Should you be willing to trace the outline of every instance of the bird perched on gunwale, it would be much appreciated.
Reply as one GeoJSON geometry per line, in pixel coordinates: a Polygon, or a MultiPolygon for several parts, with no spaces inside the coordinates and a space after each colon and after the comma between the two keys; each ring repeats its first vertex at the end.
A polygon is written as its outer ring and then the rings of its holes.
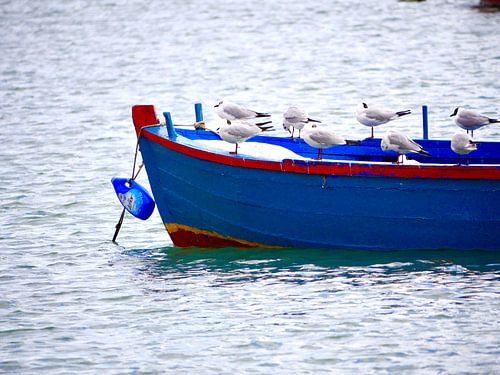
{"type": "Polygon", "coordinates": [[[303,129],[304,130],[303,137],[304,141],[310,146],[318,149],[318,154],[316,159],[321,161],[322,157],[323,149],[328,148],[332,146],[339,145],[351,145],[358,144],[359,141],[346,140],[346,139],[338,135],[330,129],[318,127],[316,124],[306,124],[303,129]]]}
{"type": "MultiPolygon", "coordinates": [[[[428,156],[432,155],[424,149],[424,148],[402,133],[398,131],[394,130],[388,130],[382,138],[381,143],[381,147],[383,151],[387,151],[391,150],[398,153],[398,159],[396,164],[399,164],[399,156],[409,153],[416,153],[428,156]]],[[[401,162],[403,162],[403,157],[401,162]]]]}
{"type": "Polygon", "coordinates": [[[220,137],[223,140],[229,143],[235,144],[235,151],[229,153],[234,154],[238,154],[238,144],[244,142],[249,139],[263,132],[268,131],[274,130],[273,126],[264,126],[272,122],[269,121],[262,123],[259,125],[243,120],[235,121],[230,124],[225,124],[218,128],[216,132],[220,137]]]}
{"type": "Polygon", "coordinates": [[[456,153],[462,155],[468,154],[473,151],[477,150],[477,145],[481,142],[474,141],[470,135],[462,132],[459,132],[454,134],[451,140],[451,149],[456,153]]]}
{"type": "Polygon", "coordinates": [[[363,125],[371,127],[371,135],[370,139],[374,137],[374,127],[384,124],[390,121],[394,120],[403,116],[411,114],[411,110],[405,110],[396,112],[380,108],[373,107],[369,107],[365,102],[358,104],[357,111],[357,121],[363,125]]]}
{"type": "Polygon", "coordinates": [[[456,125],[465,130],[473,136],[473,131],[482,127],[495,123],[500,123],[500,120],[487,117],[471,110],[465,109],[460,107],[456,107],[454,111],[449,117],[454,117],[454,121],[456,125]]]}
{"type": "MultiPolygon", "coordinates": [[[[456,153],[460,155],[467,155],[471,152],[477,150],[477,145],[481,142],[474,141],[470,135],[462,132],[459,132],[454,134],[451,140],[451,144],[450,145],[452,150],[456,153]]],[[[465,157],[465,161],[466,166],[469,162],[468,157],[465,157]]],[[[458,164],[460,164],[460,158],[458,164]]]]}
{"type": "Polygon", "coordinates": [[[312,119],[308,116],[307,112],[295,106],[290,106],[287,110],[283,115],[283,128],[289,132],[293,138],[295,129],[298,129],[299,133],[298,139],[301,137],[301,131],[307,123],[312,122],[320,123],[322,121],[312,119]]]}
{"type": "Polygon", "coordinates": [[[256,118],[260,118],[271,117],[271,115],[267,113],[264,113],[251,110],[239,105],[222,99],[219,103],[214,106],[219,117],[226,120],[228,124],[231,124],[231,121],[240,120],[247,120],[256,118]]]}

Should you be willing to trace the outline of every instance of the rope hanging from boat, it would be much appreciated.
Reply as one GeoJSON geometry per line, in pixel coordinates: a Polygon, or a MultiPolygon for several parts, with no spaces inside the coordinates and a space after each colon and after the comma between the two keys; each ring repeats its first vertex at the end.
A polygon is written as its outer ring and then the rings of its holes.
{"type": "MultiPolygon", "coordinates": [[[[136,172],[135,171],[137,163],[137,159],[139,148],[139,142],[143,132],[143,129],[148,127],[157,126],[155,125],[152,125],[148,126],[142,127],[137,138],[134,159],[131,176],[128,180],[127,180],[129,184],[131,180],[135,180],[138,176],[144,165],[143,161],[136,172]]],[[[125,216],[125,212],[126,210],[124,207],[123,209],[118,222],[115,227],[115,232],[112,241],[115,242],[122,225],[125,216]]]]}

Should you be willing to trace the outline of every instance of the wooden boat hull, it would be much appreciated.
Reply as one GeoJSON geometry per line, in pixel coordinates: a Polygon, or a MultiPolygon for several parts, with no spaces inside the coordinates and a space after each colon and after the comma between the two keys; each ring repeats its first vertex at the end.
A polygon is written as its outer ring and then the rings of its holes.
{"type": "Polygon", "coordinates": [[[485,168],[451,166],[443,168],[371,164],[333,163],[285,160],[281,162],[254,160],[218,154],[191,147],[188,141],[173,141],[162,135],[158,129],[144,129],[140,138],[140,147],[152,190],[162,219],[173,241],[176,246],[221,247],[282,247],[348,249],[438,249],[442,248],[500,250],[500,171],[498,167],[485,168]]]}

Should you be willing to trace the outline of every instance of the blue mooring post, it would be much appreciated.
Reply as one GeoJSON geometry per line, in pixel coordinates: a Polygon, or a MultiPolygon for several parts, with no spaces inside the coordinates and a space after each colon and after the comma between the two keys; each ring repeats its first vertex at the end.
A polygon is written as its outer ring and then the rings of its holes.
{"type": "Polygon", "coordinates": [[[172,121],[170,112],[163,112],[163,114],[165,118],[167,131],[170,139],[174,141],[176,140],[177,135],[172,121]]]}
{"type": "Polygon", "coordinates": [[[195,103],[195,121],[198,122],[202,122],[203,120],[202,104],[200,103],[195,103]]]}
{"type": "Polygon", "coordinates": [[[429,139],[428,134],[428,109],[427,105],[423,105],[422,107],[423,125],[423,139],[429,139]]]}

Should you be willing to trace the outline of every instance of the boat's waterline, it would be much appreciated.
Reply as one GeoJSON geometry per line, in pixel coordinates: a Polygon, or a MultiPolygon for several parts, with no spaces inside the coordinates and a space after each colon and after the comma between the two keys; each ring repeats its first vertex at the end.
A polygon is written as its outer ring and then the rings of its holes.
{"type": "Polygon", "coordinates": [[[176,246],[183,247],[220,248],[224,247],[247,248],[283,248],[283,246],[277,246],[269,245],[257,242],[249,241],[219,234],[215,232],[201,229],[186,225],[173,223],[164,223],[165,227],[176,246]]]}

